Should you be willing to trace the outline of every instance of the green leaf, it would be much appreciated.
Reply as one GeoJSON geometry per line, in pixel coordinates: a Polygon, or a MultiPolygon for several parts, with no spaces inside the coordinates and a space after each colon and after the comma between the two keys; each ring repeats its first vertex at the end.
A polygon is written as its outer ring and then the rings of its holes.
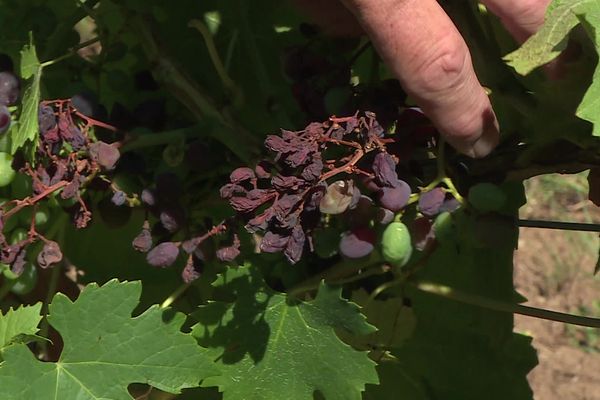
{"type": "MultiPolygon", "coordinates": [[[[541,29],[517,50],[507,55],[505,59],[519,74],[526,75],[534,69],[554,60],[566,47],[569,33],[573,28],[582,23],[591,40],[595,44],[596,52],[600,55],[600,34],[596,29],[600,24],[600,3],[595,0],[579,0],[575,1],[555,0],[548,10],[545,23],[541,29]]],[[[595,70],[592,82],[576,111],[578,117],[593,123],[593,134],[600,137],[600,64],[595,70]]]]}
{"type": "MultiPolygon", "coordinates": [[[[423,292],[409,286],[399,294],[409,297],[417,322],[412,337],[390,352],[401,364],[393,368],[400,368],[404,377],[397,382],[397,391],[399,399],[405,393],[421,392],[417,388],[427,388],[426,398],[473,400],[477,399],[496,400],[510,399],[514,400],[531,399],[532,395],[527,379],[527,374],[537,363],[535,350],[531,346],[531,338],[513,333],[513,315],[455,301],[423,292]]],[[[517,241],[518,229],[498,228],[497,224],[480,224],[481,218],[459,209],[452,214],[453,224],[446,240],[429,256],[425,265],[414,274],[415,281],[432,281],[462,291],[510,303],[514,302],[513,269],[513,254],[517,241]]],[[[512,216],[516,217],[520,201],[512,204],[512,216]]],[[[381,375],[382,387],[391,385],[381,375]]]]}
{"type": "Polygon", "coordinates": [[[362,349],[375,349],[371,353],[371,358],[379,358],[384,350],[377,350],[401,345],[406,340],[411,337],[415,327],[416,320],[411,308],[404,305],[401,298],[392,297],[384,300],[377,300],[371,299],[370,295],[363,289],[355,291],[352,295],[352,300],[362,307],[362,312],[367,318],[367,322],[378,328],[377,331],[365,336],[353,336],[343,331],[339,332],[340,336],[354,347],[362,349]]]}
{"type": "Polygon", "coordinates": [[[335,335],[334,329],[345,330],[357,335],[373,333],[374,328],[367,323],[356,305],[341,298],[341,290],[321,284],[316,299],[310,302],[290,303],[285,295],[277,293],[267,287],[255,268],[244,267],[237,270],[228,270],[217,283],[232,291],[238,299],[232,304],[217,302],[203,306],[195,316],[199,322],[193,329],[192,334],[198,338],[200,344],[209,348],[223,375],[204,380],[203,386],[218,386],[225,400],[280,400],[312,400],[314,392],[319,391],[328,400],[359,400],[366,384],[378,382],[374,361],[370,360],[365,352],[356,351],[344,343],[335,335]]]}
{"type": "Polygon", "coordinates": [[[216,373],[211,361],[190,335],[180,332],[185,316],[154,306],[132,319],[131,315],[138,302],[141,292],[141,284],[137,282],[120,283],[113,279],[100,288],[95,283],[87,286],[74,303],[62,294],[56,295],[49,307],[49,322],[61,335],[65,345],[58,362],[39,362],[24,344],[12,345],[2,350],[4,361],[0,366],[0,398],[10,400],[106,399],[117,400],[128,400],[132,398],[127,391],[129,383],[146,383],[167,392],[178,393],[181,389],[197,386],[200,380],[216,373]]]}
{"type": "MultiPolygon", "coordinates": [[[[600,66],[596,66],[593,77],[592,83],[580,104],[577,110],[576,115],[581,118],[594,123],[593,135],[600,136],[600,66]]],[[[595,45],[596,51],[600,55],[600,33],[597,31],[600,26],[600,3],[596,2],[588,2],[578,10],[583,12],[583,24],[595,45]]]]}
{"type": "Polygon", "coordinates": [[[5,315],[0,314],[0,349],[1,349],[13,343],[28,341],[27,339],[35,336],[38,331],[38,325],[42,317],[40,313],[42,305],[40,302],[32,306],[22,306],[14,311],[11,307],[5,315]]]}
{"type": "Polygon", "coordinates": [[[10,131],[12,135],[11,153],[13,154],[28,141],[35,142],[39,130],[38,121],[38,111],[40,99],[40,83],[42,72],[42,67],[38,59],[35,47],[32,38],[30,44],[24,46],[21,52],[21,77],[24,79],[29,79],[29,81],[23,95],[22,106],[21,112],[18,121],[18,129],[10,131]]]}
{"type": "Polygon", "coordinates": [[[557,57],[566,47],[569,32],[579,23],[576,13],[576,11],[582,4],[594,2],[596,0],[581,0],[573,1],[555,0],[547,13],[545,22],[541,29],[521,46],[519,49],[505,56],[505,60],[521,75],[525,75],[529,73],[534,69],[551,61],[557,57]]]}

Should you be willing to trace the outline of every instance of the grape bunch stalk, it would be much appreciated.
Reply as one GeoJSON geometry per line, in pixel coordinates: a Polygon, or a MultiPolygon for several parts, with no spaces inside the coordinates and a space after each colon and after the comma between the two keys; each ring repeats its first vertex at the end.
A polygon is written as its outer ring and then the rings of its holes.
{"type": "Polygon", "coordinates": [[[11,177],[2,181],[3,186],[11,185],[11,200],[3,201],[0,207],[0,260],[5,270],[18,277],[24,270],[27,263],[33,260],[42,268],[47,268],[56,264],[62,260],[63,254],[58,243],[43,234],[50,210],[62,207],[71,215],[74,225],[78,228],[86,227],[93,216],[85,195],[86,189],[93,181],[100,180],[110,181],[107,175],[113,170],[120,157],[120,153],[116,144],[110,144],[96,139],[95,130],[99,128],[113,130],[111,126],[93,119],[82,113],[75,107],[70,99],[41,101],[38,113],[39,131],[35,145],[36,149],[31,159],[27,159],[23,152],[18,152],[14,158],[7,154],[3,156],[10,160],[11,177]],[[28,251],[36,242],[41,242],[43,246],[37,255],[28,256],[28,251]],[[25,223],[28,229],[18,235],[14,233],[17,222],[25,223]]]}

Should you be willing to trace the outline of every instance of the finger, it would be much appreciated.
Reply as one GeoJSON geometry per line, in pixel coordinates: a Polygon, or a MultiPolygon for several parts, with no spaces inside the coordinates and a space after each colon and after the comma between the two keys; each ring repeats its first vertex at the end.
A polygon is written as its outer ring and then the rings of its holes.
{"type": "Polygon", "coordinates": [[[482,157],[488,154],[498,142],[498,124],[490,103],[474,72],[467,46],[454,25],[435,0],[344,0],[345,4],[356,16],[373,41],[380,54],[404,87],[450,143],[461,152],[474,157],[482,157]]]}
{"type": "Polygon", "coordinates": [[[546,11],[551,0],[481,0],[484,5],[492,12],[499,17],[506,28],[518,42],[522,43],[539,29],[543,25],[546,11]]]}

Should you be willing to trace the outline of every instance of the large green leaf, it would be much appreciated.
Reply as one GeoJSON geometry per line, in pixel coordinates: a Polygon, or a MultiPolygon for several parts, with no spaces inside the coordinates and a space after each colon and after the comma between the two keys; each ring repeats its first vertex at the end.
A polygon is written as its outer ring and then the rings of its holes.
{"type": "Polygon", "coordinates": [[[21,53],[21,78],[29,80],[23,95],[22,106],[21,112],[18,121],[18,129],[12,130],[12,138],[11,153],[15,153],[20,148],[28,141],[34,142],[38,134],[39,127],[38,124],[38,111],[40,99],[40,83],[42,72],[42,67],[38,59],[35,46],[31,40],[31,44],[25,45],[21,53]]]}
{"type": "Polygon", "coordinates": [[[41,318],[40,312],[42,304],[39,303],[32,306],[22,306],[15,310],[11,308],[4,315],[0,314],[0,349],[1,349],[12,343],[26,341],[21,339],[32,338],[38,331],[38,325],[42,317],[41,318]]]}
{"type": "MultiPolygon", "coordinates": [[[[600,26],[600,3],[596,0],[579,0],[573,1],[555,0],[548,10],[545,23],[541,29],[517,50],[507,55],[505,59],[519,74],[526,75],[534,69],[554,60],[566,47],[569,34],[573,28],[583,22],[589,37],[595,45],[597,51],[600,55],[600,35],[597,31],[596,27],[600,26]]],[[[600,65],[595,70],[592,82],[578,108],[575,115],[594,124],[593,134],[600,137],[600,65]]]]}
{"type": "Polygon", "coordinates": [[[168,392],[177,393],[184,388],[197,386],[200,380],[216,373],[212,363],[190,335],[180,332],[185,316],[153,306],[135,318],[130,317],[140,297],[141,286],[139,282],[120,283],[114,280],[100,287],[94,284],[87,286],[74,303],[62,294],[57,294],[49,308],[49,322],[61,335],[65,345],[58,362],[39,362],[24,344],[11,345],[1,351],[4,361],[0,366],[0,398],[8,400],[56,400],[60,399],[77,400],[97,399],[128,400],[132,398],[126,390],[130,383],[146,383],[168,392]]]}
{"type": "MultiPolygon", "coordinates": [[[[590,86],[577,110],[577,116],[593,123],[595,136],[600,136],[600,66],[597,66],[593,78],[592,85],[590,86]]],[[[583,12],[584,26],[595,45],[597,54],[600,54],[600,33],[597,31],[600,26],[600,3],[596,1],[594,2],[588,2],[581,9],[583,12]]]]}
{"type": "Polygon", "coordinates": [[[577,16],[577,11],[582,4],[595,2],[595,0],[578,0],[574,1],[566,0],[555,0],[552,4],[547,13],[545,23],[539,31],[528,40],[517,50],[505,56],[505,60],[520,74],[525,75],[529,73],[536,68],[545,64],[556,58],[566,47],[568,34],[579,22],[577,16]]]}
{"type": "MultiPolygon", "coordinates": [[[[415,392],[415,386],[427,388],[428,398],[472,400],[478,399],[495,400],[507,399],[518,400],[533,398],[526,375],[537,363],[536,353],[532,347],[530,338],[513,333],[513,314],[494,311],[481,307],[458,302],[419,291],[408,285],[404,294],[409,296],[417,321],[413,336],[391,352],[400,363],[398,367],[407,378],[402,380],[406,385],[397,388],[399,394],[415,392]]],[[[466,293],[470,293],[508,303],[514,303],[515,297],[513,282],[512,260],[518,232],[511,217],[488,216],[460,210],[452,214],[454,224],[449,226],[450,232],[416,275],[418,280],[432,281],[466,293]]],[[[515,214],[520,204],[514,203],[510,211],[515,214]]]]}
{"type": "Polygon", "coordinates": [[[268,288],[255,268],[244,267],[237,270],[229,270],[217,283],[233,291],[237,298],[233,304],[217,302],[206,305],[195,315],[199,322],[193,329],[193,335],[197,337],[201,345],[206,346],[217,361],[223,375],[206,379],[202,386],[218,386],[224,393],[224,400],[281,400],[312,400],[314,392],[320,391],[327,400],[345,400],[360,399],[365,384],[378,382],[374,362],[369,359],[366,353],[357,351],[345,344],[336,336],[334,329],[342,329],[358,335],[371,333],[375,329],[366,322],[356,305],[341,298],[341,291],[321,284],[316,299],[310,302],[290,303],[285,295],[279,294],[268,288]]]}

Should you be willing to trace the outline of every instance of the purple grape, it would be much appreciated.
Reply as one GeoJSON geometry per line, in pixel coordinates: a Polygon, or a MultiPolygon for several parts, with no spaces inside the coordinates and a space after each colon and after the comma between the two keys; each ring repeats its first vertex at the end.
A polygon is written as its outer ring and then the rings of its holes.
{"type": "Polygon", "coordinates": [[[14,105],[17,101],[20,93],[19,82],[18,78],[14,74],[10,72],[4,71],[6,72],[0,72],[0,104],[7,106],[14,105]]]}
{"type": "Polygon", "coordinates": [[[159,217],[161,223],[165,229],[171,233],[178,231],[182,226],[185,220],[184,211],[178,207],[168,208],[161,211],[159,217]]]}
{"type": "Polygon", "coordinates": [[[115,205],[117,206],[121,206],[126,203],[127,198],[126,194],[122,191],[116,191],[111,198],[111,202],[115,205]]]}
{"type": "Polygon", "coordinates": [[[171,242],[164,242],[159,244],[147,253],[146,259],[148,263],[152,266],[156,267],[163,268],[170,266],[175,262],[178,256],[179,252],[179,248],[175,243],[171,242]]]}
{"type": "Polygon", "coordinates": [[[459,201],[455,198],[451,198],[447,200],[441,205],[441,206],[438,211],[438,213],[447,212],[453,212],[458,209],[461,205],[459,201]]]}
{"type": "Polygon", "coordinates": [[[439,212],[440,208],[444,202],[445,198],[445,191],[441,188],[435,188],[430,191],[422,193],[419,198],[418,207],[422,214],[429,217],[436,216],[439,212]]]}
{"type": "Polygon", "coordinates": [[[141,199],[143,203],[149,206],[155,206],[157,201],[156,196],[154,190],[150,189],[144,189],[141,194],[141,199]]]}
{"type": "Polygon", "coordinates": [[[384,187],[379,190],[378,195],[378,199],[381,205],[385,208],[395,212],[399,211],[407,205],[411,192],[411,188],[406,182],[399,180],[394,187],[384,187]]]}
{"type": "Polygon", "coordinates": [[[11,122],[11,115],[6,106],[0,106],[0,134],[6,132],[10,126],[11,122]]]}
{"type": "Polygon", "coordinates": [[[352,231],[348,231],[343,234],[339,245],[340,252],[343,256],[354,259],[365,257],[373,251],[376,238],[375,232],[368,228],[356,228],[352,231]]]}
{"type": "Polygon", "coordinates": [[[385,208],[379,208],[376,217],[377,222],[383,225],[386,225],[390,223],[394,220],[395,215],[392,211],[385,208]]]}

